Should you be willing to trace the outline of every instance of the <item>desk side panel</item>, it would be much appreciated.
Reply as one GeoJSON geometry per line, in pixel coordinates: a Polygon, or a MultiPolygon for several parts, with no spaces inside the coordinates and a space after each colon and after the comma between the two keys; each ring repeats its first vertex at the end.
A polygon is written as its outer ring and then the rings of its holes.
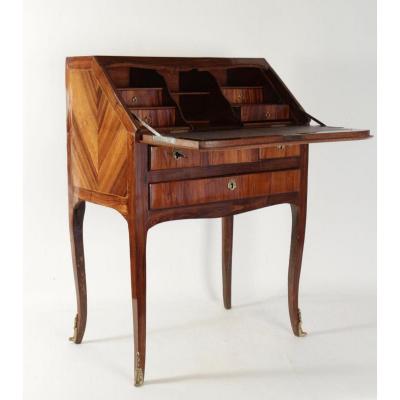
{"type": "Polygon", "coordinates": [[[68,125],[68,144],[70,185],[76,190],[86,193],[89,191],[97,194],[96,198],[101,204],[101,194],[123,198],[127,196],[128,139],[131,134],[125,127],[92,69],[87,66],[83,68],[74,68],[67,65],[66,75],[67,81],[68,125]]]}

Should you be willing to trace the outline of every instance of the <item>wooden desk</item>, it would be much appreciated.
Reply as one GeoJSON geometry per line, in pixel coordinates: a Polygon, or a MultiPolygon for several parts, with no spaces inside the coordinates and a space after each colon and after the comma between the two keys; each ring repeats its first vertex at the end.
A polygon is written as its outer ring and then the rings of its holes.
{"type": "Polygon", "coordinates": [[[135,385],[143,385],[145,366],[146,330],[146,240],[148,229],[160,222],[186,218],[205,218],[218,217],[222,219],[223,256],[222,265],[224,307],[229,310],[231,303],[233,214],[287,202],[292,207],[292,227],[288,280],[288,298],[291,327],[295,336],[304,336],[298,302],[299,282],[306,223],[308,148],[309,143],[369,138],[369,131],[327,127],[307,114],[265,59],[108,57],[68,57],[66,67],[68,118],[68,171],[70,230],[78,312],[75,321],[73,342],[81,343],[85,331],[87,312],[85,269],[82,229],[86,201],[114,208],[126,219],[129,228],[134,339],[135,385]],[[311,126],[311,120],[320,126],[311,126]]]}

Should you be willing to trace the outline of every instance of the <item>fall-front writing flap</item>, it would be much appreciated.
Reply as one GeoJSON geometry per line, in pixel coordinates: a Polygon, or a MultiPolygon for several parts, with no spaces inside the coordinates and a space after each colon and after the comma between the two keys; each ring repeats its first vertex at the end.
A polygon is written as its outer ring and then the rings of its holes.
{"type": "Polygon", "coordinates": [[[145,128],[139,129],[138,136],[140,142],[152,145],[202,150],[204,151],[218,149],[247,148],[256,147],[265,147],[270,145],[294,143],[295,144],[321,142],[328,142],[365,139],[371,137],[369,130],[361,129],[351,129],[339,127],[319,126],[307,126],[254,127],[250,127],[218,130],[214,129],[206,130],[164,133],[160,136],[155,135],[145,128]]]}

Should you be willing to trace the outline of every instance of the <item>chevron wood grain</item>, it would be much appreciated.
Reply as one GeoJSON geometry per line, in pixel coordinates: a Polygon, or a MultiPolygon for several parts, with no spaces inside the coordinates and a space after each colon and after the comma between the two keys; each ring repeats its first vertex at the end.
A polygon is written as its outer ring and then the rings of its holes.
{"type": "Polygon", "coordinates": [[[71,110],[71,166],[72,184],[76,187],[110,195],[127,196],[127,142],[129,134],[116,113],[112,105],[100,87],[92,71],[79,69],[72,69],[69,73],[69,91],[71,110]]]}

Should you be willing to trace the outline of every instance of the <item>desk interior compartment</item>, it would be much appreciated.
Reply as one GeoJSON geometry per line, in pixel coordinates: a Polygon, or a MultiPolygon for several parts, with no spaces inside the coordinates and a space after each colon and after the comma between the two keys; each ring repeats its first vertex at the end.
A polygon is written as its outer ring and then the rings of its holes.
{"type": "Polygon", "coordinates": [[[289,105],[285,103],[274,86],[270,81],[264,71],[258,68],[248,67],[241,67],[239,68],[231,68],[226,71],[226,76],[225,83],[222,87],[222,92],[231,105],[234,111],[243,124],[249,123],[269,121],[280,121],[289,123],[291,120],[290,109],[289,105]]]}
{"type": "Polygon", "coordinates": [[[182,111],[183,116],[188,122],[194,126],[221,126],[227,125],[239,126],[239,121],[235,116],[229,104],[224,97],[218,84],[214,76],[209,71],[202,71],[195,69],[179,72],[179,93],[175,93],[179,96],[179,105],[182,111]]]}
{"type": "Polygon", "coordinates": [[[113,68],[109,70],[109,75],[117,87],[117,91],[122,101],[131,113],[144,122],[156,128],[167,128],[188,127],[188,124],[182,116],[178,105],[170,94],[165,80],[161,73],[155,69],[149,68],[133,67],[129,67],[127,72],[126,67],[120,67],[121,71],[117,68],[113,68]]]}

